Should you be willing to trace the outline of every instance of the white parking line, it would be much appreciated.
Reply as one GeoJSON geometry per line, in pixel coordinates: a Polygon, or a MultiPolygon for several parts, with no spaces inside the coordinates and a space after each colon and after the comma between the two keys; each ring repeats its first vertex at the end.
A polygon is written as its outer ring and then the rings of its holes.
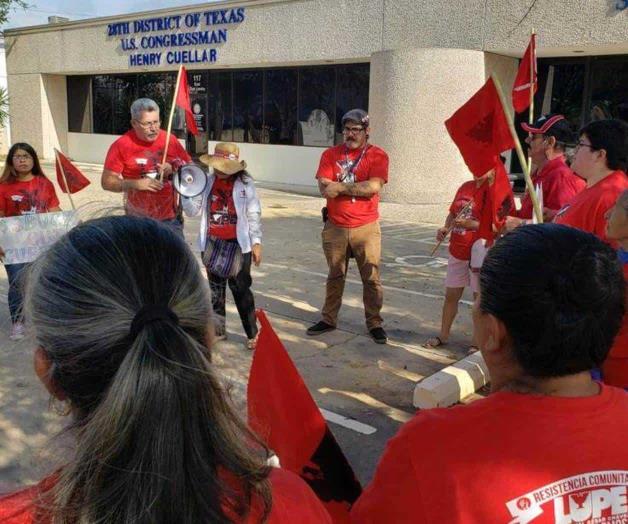
{"type": "MultiPolygon", "coordinates": [[[[362,423],[358,421],[319,407],[320,412],[325,420],[365,435],[370,435],[378,431],[375,427],[362,423]]],[[[225,380],[226,384],[230,386],[233,390],[237,390],[241,394],[246,397],[247,384],[239,378],[222,374],[225,380]]]]}
{"type": "Polygon", "coordinates": [[[320,408],[319,407],[321,413],[326,420],[341,426],[366,435],[370,435],[376,432],[377,429],[369,425],[365,424],[353,419],[348,418],[333,412],[320,408]]]}

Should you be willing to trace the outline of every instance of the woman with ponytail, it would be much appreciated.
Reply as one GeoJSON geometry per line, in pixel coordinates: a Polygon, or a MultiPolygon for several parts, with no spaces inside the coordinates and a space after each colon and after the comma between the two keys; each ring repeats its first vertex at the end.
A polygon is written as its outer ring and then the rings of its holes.
{"type": "Polygon", "coordinates": [[[329,523],[329,516],[306,484],[294,474],[267,466],[269,451],[233,412],[212,366],[209,350],[213,333],[209,292],[194,256],[180,237],[151,219],[131,217],[108,217],[87,222],[70,231],[33,265],[27,280],[26,308],[36,336],[35,371],[52,396],[67,403],[73,419],[67,430],[77,439],[73,453],[57,471],[36,486],[0,500],[0,522],[68,524],[177,524],[285,522],[329,523]]]}

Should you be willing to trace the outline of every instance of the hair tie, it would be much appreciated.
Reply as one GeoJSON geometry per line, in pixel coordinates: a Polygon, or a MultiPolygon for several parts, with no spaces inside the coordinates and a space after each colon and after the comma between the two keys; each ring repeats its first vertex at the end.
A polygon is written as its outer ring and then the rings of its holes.
{"type": "Polygon", "coordinates": [[[130,331],[130,335],[132,339],[135,339],[140,332],[150,323],[162,320],[169,321],[176,325],[179,325],[179,318],[167,305],[159,304],[150,304],[148,305],[144,305],[135,315],[131,324],[130,331]]]}

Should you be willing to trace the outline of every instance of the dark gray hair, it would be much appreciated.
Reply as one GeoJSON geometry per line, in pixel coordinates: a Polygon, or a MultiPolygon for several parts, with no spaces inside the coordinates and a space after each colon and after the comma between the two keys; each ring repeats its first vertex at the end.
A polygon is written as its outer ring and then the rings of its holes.
{"type": "Polygon", "coordinates": [[[41,493],[38,502],[54,524],[84,523],[112,524],[122,522],[161,524],[230,523],[229,512],[234,512],[245,521],[254,499],[261,502],[266,517],[272,504],[266,461],[269,452],[236,415],[211,365],[208,338],[212,313],[208,286],[189,247],[175,233],[152,219],[126,216],[94,219],[77,226],[53,245],[48,252],[34,263],[27,279],[25,308],[37,341],[51,364],[50,379],[69,399],[74,419],[69,429],[76,435],[76,450],[61,470],[53,487],[41,493]],[[132,331],[132,324],[137,312],[149,304],[168,308],[175,316],[160,317],[132,331]]]}
{"type": "Polygon", "coordinates": [[[151,112],[156,111],[158,114],[160,111],[159,107],[154,100],[147,98],[139,98],[132,103],[130,108],[131,118],[137,121],[139,121],[143,112],[151,112]]]}

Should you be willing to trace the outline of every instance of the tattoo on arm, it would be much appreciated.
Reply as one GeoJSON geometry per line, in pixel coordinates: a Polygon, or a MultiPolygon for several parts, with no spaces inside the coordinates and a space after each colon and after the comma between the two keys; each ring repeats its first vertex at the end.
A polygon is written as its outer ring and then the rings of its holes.
{"type": "Polygon", "coordinates": [[[342,192],[343,195],[351,196],[356,197],[369,197],[373,195],[379,191],[381,184],[378,182],[370,180],[361,182],[346,184],[342,192]]]}

